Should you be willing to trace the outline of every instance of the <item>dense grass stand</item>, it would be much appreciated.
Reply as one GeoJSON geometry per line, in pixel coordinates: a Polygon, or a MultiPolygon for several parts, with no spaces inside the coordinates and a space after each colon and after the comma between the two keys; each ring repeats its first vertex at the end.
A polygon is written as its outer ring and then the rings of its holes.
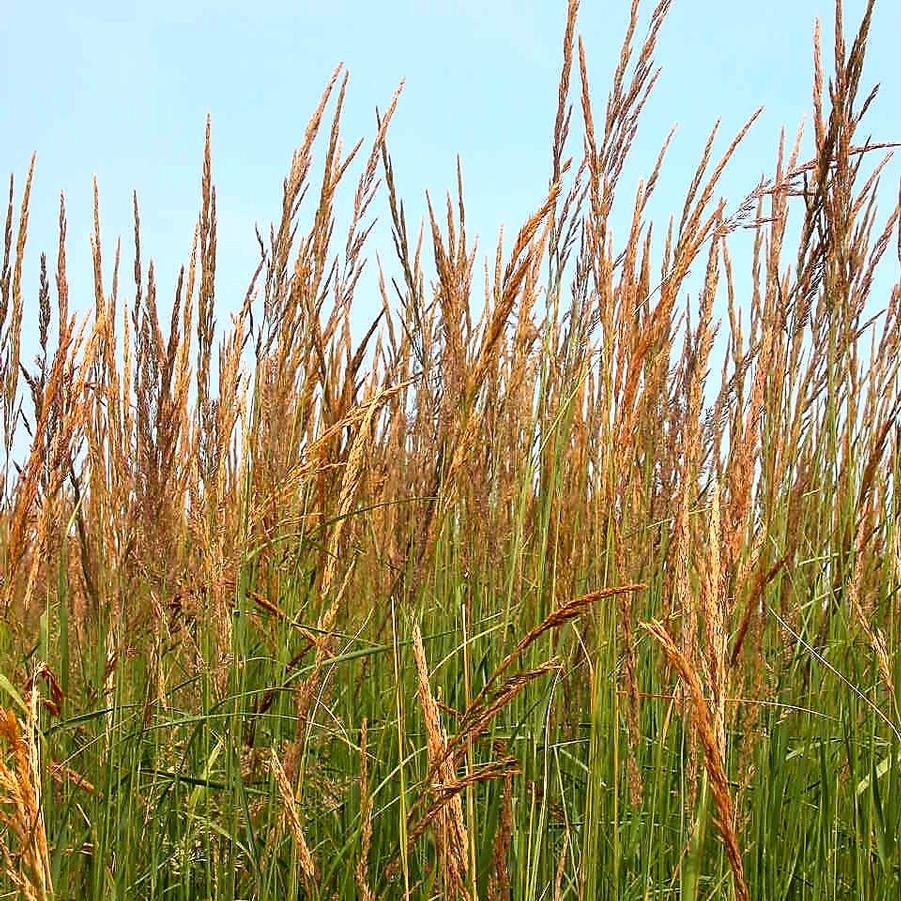
{"type": "Polygon", "coordinates": [[[0,294],[2,424],[5,452],[0,518],[0,894],[31,899],[659,899],[901,898],[900,517],[898,502],[901,311],[899,207],[877,213],[875,197],[892,145],[874,143],[860,129],[871,97],[860,85],[873,2],[849,44],[837,9],[834,72],[826,83],[816,29],[812,121],[807,133],[779,143],[771,176],[736,201],[717,198],[718,180],[755,117],[720,151],[715,128],[675,216],[653,229],[646,213],[667,151],[639,184],[624,184],[624,164],[657,73],[651,59],[670,2],[633,13],[605,107],[590,89],[575,0],[569,4],[548,186],[509,247],[500,240],[482,275],[466,229],[462,174],[446,205],[431,205],[424,233],[409,233],[387,144],[399,91],[378,119],[375,139],[344,156],[339,138],[347,75],[336,70],[289,165],[280,217],[260,245],[260,265],[232,321],[217,324],[217,221],[208,127],[195,242],[165,312],[143,246],[136,198],[133,251],[104,245],[95,192],[93,305],[68,297],[66,207],[60,204],[58,249],[41,260],[37,301],[27,301],[23,268],[32,177],[10,191],[0,294]],[[372,216],[384,199],[397,259],[379,261],[377,313],[359,345],[350,336],[372,216]],[[351,161],[359,172],[345,241],[335,238],[336,203],[351,161]],[[21,327],[37,315],[38,359],[25,364],[21,327]],[[751,236],[751,267],[734,268],[730,248],[751,236]]]}

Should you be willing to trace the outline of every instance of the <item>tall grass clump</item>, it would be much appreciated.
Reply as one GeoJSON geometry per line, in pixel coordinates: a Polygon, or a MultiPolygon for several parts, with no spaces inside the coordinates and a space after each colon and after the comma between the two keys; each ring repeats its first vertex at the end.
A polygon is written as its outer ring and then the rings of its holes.
{"type": "Polygon", "coordinates": [[[445,204],[430,201],[424,229],[409,229],[387,142],[399,92],[378,118],[373,140],[342,150],[341,121],[348,75],[336,69],[290,162],[279,209],[240,307],[226,323],[217,296],[217,204],[208,124],[194,244],[165,303],[144,250],[137,197],[131,250],[105,243],[94,188],[93,299],[69,298],[65,201],[61,200],[56,251],[41,256],[36,299],[26,299],[25,253],[33,172],[9,186],[0,287],[0,398],[5,455],[0,510],[0,886],[26,899],[537,898],[895,898],[901,896],[901,509],[901,379],[901,207],[877,211],[876,196],[894,144],[869,139],[861,123],[875,95],[861,80],[873,0],[850,38],[836,3],[833,74],[826,76],[816,27],[811,131],[779,142],[770,176],[731,202],[718,196],[720,178],[757,115],[725,142],[713,128],[683,199],[656,229],[648,214],[670,139],[637,185],[624,174],[643,108],[659,75],[653,58],[670,0],[646,12],[636,0],[605,104],[599,103],[569,0],[548,183],[511,243],[501,239],[482,270],[466,222],[462,172],[445,204]],[[375,212],[384,205],[397,258],[377,271],[379,296],[359,299],[375,212]],[[37,358],[31,363],[21,340],[28,317],[36,323],[37,358]],[[751,236],[750,265],[734,266],[731,249],[751,236]],[[336,227],[348,206],[346,238],[336,227]]]}

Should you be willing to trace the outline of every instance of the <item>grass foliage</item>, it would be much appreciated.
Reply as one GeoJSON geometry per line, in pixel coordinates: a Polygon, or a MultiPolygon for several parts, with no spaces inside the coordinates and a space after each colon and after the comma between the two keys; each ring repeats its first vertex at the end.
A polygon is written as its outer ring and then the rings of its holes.
{"type": "Polygon", "coordinates": [[[652,57],[670,2],[634,9],[605,105],[591,89],[573,0],[569,3],[548,185],[517,234],[480,268],[466,228],[462,176],[446,205],[430,205],[425,230],[409,232],[387,145],[397,94],[379,118],[375,138],[344,153],[339,131],[347,77],[336,70],[291,161],[278,220],[260,241],[260,265],[232,321],[217,324],[217,226],[208,129],[195,243],[164,315],[135,200],[133,251],[103,244],[95,192],[92,309],[77,316],[68,294],[65,204],[54,259],[42,256],[36,302],[26,303],[23,268],[32,177],[10,188],[0,289],[0,398],[5,456],[0,513],[0,841],[3,897],[78,899],[485,898],[885,899],[901,897],[901,511],[899,507],[901,284],[877,294],[873,275],[901,258],[899,207],[877,214],[875,194],[892,146],[864,138],[861,123],[872,96],[860,83],[873,3],[855,29],[836,14],[833,74],[824,73],[816,30],[811,134],[781,141],[770,177],[736,202],[718,199],[718,181],[749,126],[725,143],[714,128],[683,202],[654,230],[646,214],[666,152],[637,187],[621,178],[643,106],[658,75],[652,57]],[[378,270],[381,296],[356,300],[375,208],[384,202],[397,258],[378,270]],[[37,316],[38,358],[26,364],[21,339],[25,316],[37,316]],[[752,266],[735,271],[729,249],[741,234],[753,238],[752,266]],[[334,229],[339,197],[353,198],[346,239],[334,229]],[[623,234],[612,231],[614,197],[630,211],[623,234]],[[355,340],[361,307],[379,313],[355,340]]]}

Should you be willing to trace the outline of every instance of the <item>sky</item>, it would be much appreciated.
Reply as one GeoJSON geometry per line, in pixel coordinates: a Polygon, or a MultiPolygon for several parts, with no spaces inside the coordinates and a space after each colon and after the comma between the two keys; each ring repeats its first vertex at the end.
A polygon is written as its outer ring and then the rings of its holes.
{"type": "MultiPolygon", "coordinates": [[[[384,108],[401,78],[406,82],[388,140],[411,229],[423,213],[425,192],[438,199],[454,184],[457,153],[462,158],[469,234],[479,233],[482,252],[492,253],[500,224],[510,240],[521,222],[542,200],[547,186],[566,0],[410,0],[246,3],[223,0],[73,3],[0,0],[0,172],[17,177],[17,195],[33,150],[38,156],[32,203],[26,285],[29,300],[36,298],[38,253],[54,255],[59,191],[67,196],[73,307],[85,310],[90,302],[89,249],[92,176],[99,180],[108,280],[114,240],[120,235],[130,251],[132,190],[141,202],[143,256],[155,259],[161,296],[171,295],[179,265],[187,260],[198,209],[205,116],[212,115],[214,168],[220,227],[217,290],[221,313],[238,308],[256,261],[255,223],[265,231],[280,211],[281,186],[290,158],[334,66],[342,61],[350,73],[344,129],[347,143],[374,133],[375,108],[384,108]]],[[[634,162],[623,177],[623,196],[631,201],[638,178],[647,172],[671,124],[679,127],[658,192],[658,209],[678,209],[711,125],[722,117],[721,148],[759,104],[766,108],[721,185],[736,204],[772,166],[781,127],[792,136],[810,107],[813,19],[821,16],[827,60],[831,57],[832,3],[828,0],[675,0],[657,51],[663,74],[642,120],[634,162]]],[[[879,0],[863,83],[883,83],[864,134],[880,141],[900,138],[901,86],[897,65],[897,40],[901,32],[901,0],[879,0]]],[[[578,27],[585,42],[595,107],[602,110],[627,18],[627,0],[583,0],[578,27]]],[[[386,256],[391,245],[387,204],[381,193],[372,210],[380,219],[371,248],[386,256]]],[[[857,24],[864,0],[846,0],[847,32],[857,24]]],[[[897,197],[898,167],[893,168],[886,197],[897,197]]]]}

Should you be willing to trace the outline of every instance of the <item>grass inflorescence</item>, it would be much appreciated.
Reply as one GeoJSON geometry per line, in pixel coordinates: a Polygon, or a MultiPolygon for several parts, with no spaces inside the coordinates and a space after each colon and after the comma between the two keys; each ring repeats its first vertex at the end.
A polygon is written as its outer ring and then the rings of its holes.
{"type": "Polygon", "coordinates": [[[27,899],[539,898],[893,898],[901,896],[901,516],[897,496],[901,466],[901,284],[875,288],[901,252],[900,206],[878,214],[875,199],[893,145],[863,138],[860,125],[873,96],[860,82],[873,2],[849,42],[837,4],[833,75],[825,77],[816,28],[811,134],[779,142],[771,175],[731,204],[717,195],[720,179],[756,115],[727,143],[713,129],[684,199],[661,229],[647,218],[669,140],[640,184],[623,185],[641,111],[658,76],[653,57],[670,0],[645,12],[636,0],[605,106],[596,104],[573,0],[569,0],[548,183],[509,247],[501,239],[481,274],[466,222],[462,172],[444,206],[430,202],[424,230],[409,232],[388,144],[399,91],[379,117],[374,139],[344,152],[340,124],[348,76],[336,69],[289,164],[279,218],[259,241],[259,265],[231,322],[217,322],[217,212],[209,124],[194,244],[164,312],[134,202],[133,252],[104,244],[95,189],[91,309],[69,302],[65,203],[61,200],[56,258],[41,256],[37,302],[25,300],[23,268],[34,163],[23,188],[10,181],[0,288],[0,396],[5,457],[0,508],[0,887],[27,899]],[[375,209],[384,199],[397,258],[373,282],[380,294],[359,299],[375,209]],[[336,209],[354,171],[347,239],[336,236],[336,209]],[[23,321],[36,314],[37,360],[23,360],[23,321]],[[750,233],[754,252],[742,273],[729,250],[750,233]],[[630,191],[625,221],[613,208],[630,191]]]}

